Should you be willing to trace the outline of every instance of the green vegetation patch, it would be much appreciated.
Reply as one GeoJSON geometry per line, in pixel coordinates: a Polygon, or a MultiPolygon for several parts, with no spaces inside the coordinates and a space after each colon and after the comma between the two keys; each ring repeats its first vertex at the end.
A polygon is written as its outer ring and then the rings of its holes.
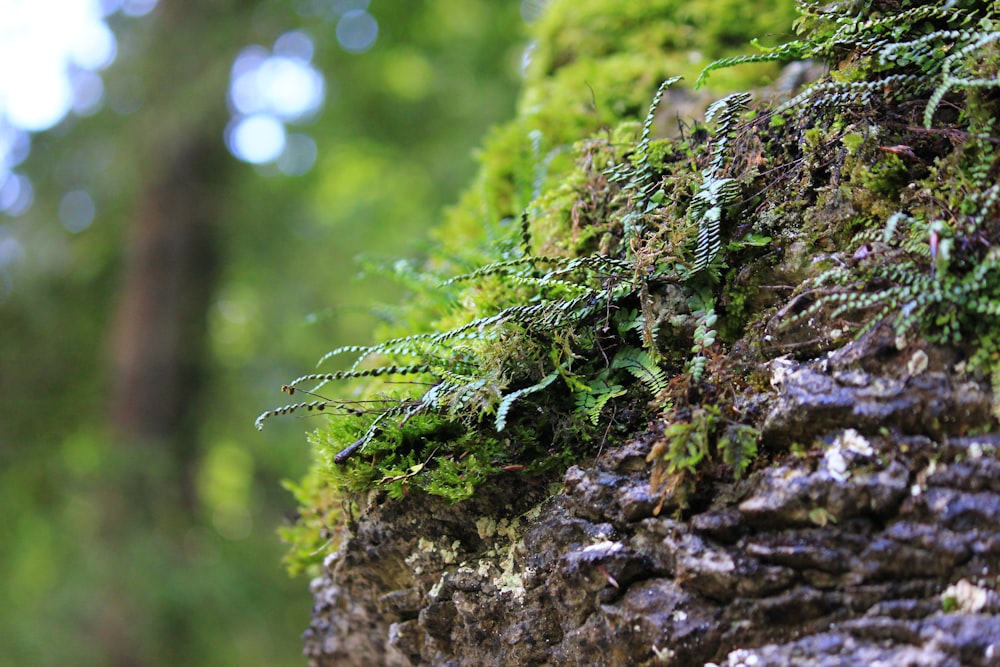
{"type": "MultiPolygon", "coordinates": [[[[312,510],[294,536],[299,567],[325,534],[316,524],[331,520],[334,501],[320,489],[384,490],[396,498],[418,490],[460,502],[497,475],[531,473],[564,466],[616,440],[646,432],[652,440],[653,487],[683,505],[701,478],[744,475],[757,461],[761,415],[739,395],[764,385],[759,362],[787,353],[805,358],[888,320],[901,338],[916,333],[963,348],[972,366],[990,372],[1000,367],[1000,192],[994,123],[999,105],[997,8],[986,2],[799,2],[798,38],[752,56],[726,56],[702,70],[701,82],[744,68],[807,59],[830,72],[774,88],[762,101],[743,91],[707,100],[702,119],[679,122],[669,111],[697,94],[660,66],[698,41],[699,24],[682,18],[689,3],[555,2],[537,28],[539,37],[518,120],[493,132],[482,154],[480,178],[444,222],[437,251],[424,268],[400,262],[393,270],[413,296],[409,308],[377,344],[334,349],[323,361],[347,359],[339,371],[306,375],[286,385],[285,392],[306,398],[260,416],[319,411],[333,416],[314,436],[320,482],[299,497],[312,510]],[[841,322],[843,336],[817,344],[761,335],[766,323],[788,305],[802,304],[775,325],[786,332],[810,318],[841,322]],[[606,102],[585,104],[588,81],[606,102]],[[662,59],[646,51],[652,43],[663,49],[662,59]]],[[[727,49],[742,32],[713,14],[703,29],[727,49]]]]}

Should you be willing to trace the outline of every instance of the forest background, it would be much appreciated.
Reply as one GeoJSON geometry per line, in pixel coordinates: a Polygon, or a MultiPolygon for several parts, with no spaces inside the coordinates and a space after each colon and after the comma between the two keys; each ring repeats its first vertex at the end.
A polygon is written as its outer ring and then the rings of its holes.
{"type": "Polygon", "coordinates": [[[368,342],[378,322],[392,318],[397,290],[381,269],[391,257],[419,257],[432,242],[427,230],[474,175],[473,148],[490,125],[511,116],[527,44],[522,27],[538,14],[542,0],[429,0],[422,2],[337,0],[5,0],[0,30],[1,86],[18,74],[37,98],[47,90],[31,65],[52,60],[45,49],[65,38],[63,24],[94,22],[89,41],[60,66],[69,91],[63,116],[31,121],[0,91],[0,503],[5,517],[0,522],[0,665],[297,665],[311,604],[306,580],[285,574],[278,531],[296,505],[280,481],[302,476],[310,460],[304,436],[314,423],[291,418],[256,433],[253,418],[282,400],[278,388],[336,345],[368,342]],[[44,40],[26,38],[28,7],[45,12],[44,40]]]}

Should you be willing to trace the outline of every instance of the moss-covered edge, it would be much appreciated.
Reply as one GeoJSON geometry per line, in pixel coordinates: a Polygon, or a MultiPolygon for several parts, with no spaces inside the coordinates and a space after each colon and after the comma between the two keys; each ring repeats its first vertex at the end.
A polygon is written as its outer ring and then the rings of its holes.
{"type": "MultiPolygon", "coordinates": [[[[526,474],[558,466],[648,428],[655,439],[653,485],[681,506],[701,475],[738,475],[755,461],[760,414],[738,400],[741,390],[763,386],[758,363],[780,355],[813,356],[856,335],[865,319],[892,320],[900,336],[920,334],[964,348],[969,359],[986,372],[997,366],[1000,267],[993,245],[1000,240],[992,118],[997,115],[996,10],[990,2],[859,2],[848,5],[799,4],[801,41],[756,68],[807,55],[832,67],[830,76],[804,88],[793,83],[759,103],[732,96],[711,108],[714,123],[677,119],[677,109],[700,110],[718,96],[673,87],[646,113],[661,81],[681,73],[694,80],[691,54],[726,59],[741,44],[792,23],[788,6],[765,18],[734,2],[714,2],[700,14],[682,2],[593,2],[554,2],[533,30],[536,40],[517,118],[486,138],[479,177],[440,227],[438,248],[425,268],[399,263],[396,270],[415,296],[398,325],[381,333],[383,344],[359,351],[356,375],[403,375],[415,383],[405,390],[371,378],[339,401],[316,397],[311,406],[343,414],[313,435],[318,464],[294,490],[303,508],[298,524],[286,530],[292,571],[305,570],[326,552],[351,493],[378,488],[398,497],[415,490],[461,500],[500,472],[526,474]],[[833,339],[811,340],[802,323],[842,321],[833,339]],[[938,125],[921,129],[919,120],[936,95],[941,109],[938,125]],[[469,279],[438,287],[431,277],[472,271],[469,279]],[[360,453],[345,459],[344,447],[361,442],[360,453]],[[948,52],[965,51],[944,65],[948,52]]],[[[714,71],[709,82],[746,90],[756,81],[733,82],[732,72],[758,77],[743,66],[714,71]]]]}

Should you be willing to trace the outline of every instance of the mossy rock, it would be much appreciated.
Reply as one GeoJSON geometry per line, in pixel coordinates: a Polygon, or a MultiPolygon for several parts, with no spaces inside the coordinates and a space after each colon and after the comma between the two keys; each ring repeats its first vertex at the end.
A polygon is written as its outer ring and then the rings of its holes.
{"type": "MultiPolygon", "coordinates": [[[[289,385],[289,394],[310,382],[349,384],[335,399],[320,398],[274,410],[264,416],[317,409],[340,415],[313,435],[317,466],[297,491],[304,512],[291,531],[293,569],[312,568],[336,540],[341,509],[368,492],[385,493],[403,503],[410,494],[432,494],[460,503],[500,477],[529,483],[635,437],[649,440],[650,477],[660,505],[681,514],[701,501],[711,481],[739,479],[805,442],[771,438],[763,406],[774,391],[774,360],[806,363],[879,330],[901,355],[917,342],[946,349],[974,382],[997,374],[1000,363],[1000,192],[994,121],[999,111],[997,8],[987,2],[929,3],[873,1],[835,7],[801,4],[798,39],[755,56],[735,57],[737,46],[760,34],[791,32],[791,6],[751,15],[739,3],[713,2],[703,14],[681,2],[628,3],[594,0],[552,3],[535,28],[536,40],[517,119],[491,132],[480,156],[481,174],[441,224],[437,249],[425,266],[396,265],[402,284],[414,294],[399,324],[381,332],[381,343],[335,351],[355,358],[349,369],[304,377],[289,385]],[[677,75],[692,83],[709,58],[725,58],[707,81],[748,91],[767,70],[778,80],[752,95],[692,90],[677,75]],[[804,57],[814,65],[781,68],[782,63],[804,57]]],[[[947,419],[913,422],[932,435],[948,434],[947,419]]],[[[993,428],[992,416],[982,415],[982,430],[993,428]]]]}

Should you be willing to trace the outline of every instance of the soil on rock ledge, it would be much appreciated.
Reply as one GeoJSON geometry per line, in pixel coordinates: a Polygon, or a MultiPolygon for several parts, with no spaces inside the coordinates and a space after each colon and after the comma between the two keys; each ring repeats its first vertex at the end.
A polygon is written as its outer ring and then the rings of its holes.
{"type": "Polygon", "coordinates": [[[1000,665],[1000,596],[995,592],[1000,563],[1000,434],[967,435],[990,421],[991,396],[985,386],[958,373],[948,351],[926,347],[897,350],[875,333],[815,361],[799,363],[785,357],[769,364],[773,389],[758,398],[767,414],[763,445],[785,453],[788,443],[820,443],[814,450],[778,454],[742,482],[709,485],[685,514],[667,504],[654,516],[661,498],[650,495],[647,458],[652,436],[608,447],[593,464],[573,467],[560,479],[525,479],[513,474],[479,493],[475,500],[453,506],[429,497],[411,497],[401,503],[375,497],[312,587],[317,601],[306,649],[312,665],[723,665],[1000,665]]]}

